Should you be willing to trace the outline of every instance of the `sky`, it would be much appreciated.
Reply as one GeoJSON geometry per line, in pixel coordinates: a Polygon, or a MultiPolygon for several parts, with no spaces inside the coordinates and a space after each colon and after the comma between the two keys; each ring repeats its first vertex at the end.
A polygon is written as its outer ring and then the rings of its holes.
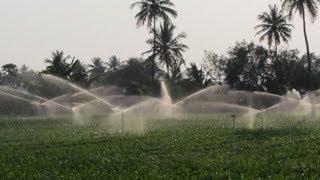
{"type": "MultiPolygon", "coordinates": [[[[140,57],[142,52],[149,49],[145,42],[150,36],[145,27],[137,28],[134,16],[137,10],[130,10],[129,5],[136,1],[129,0],[0,0],[0,65],[8,63],[15,63],[19,65],[26,64],[30,67],[39,70],[45,67],[44,59],[49,58],[53,50],[64,50],[66,54],[74,56],[86,63],[90,63],[93,57],[99,57],[106,59],[112,55],[116,55],[124,60],[130,57],[140,57]]],[[[226,52],[235,42],[244,40],[258,42],[255,33],[254,26],[258,25],[257,15],[268,8],[268,4],[279,4],[280,0],[172,0],[179,14],[175,22],[178,32],[184,31],[189,36],[184,42],[191,48],[185,54],[186,62],[200,62],[204,54],[204,50],[209,50],[220,54],[226,52]]],[[[302,31],[301,17],[297,16],[292,22],[295,26],[292,42],[282,48],[297,48],[304,52],[305,46],[302,31]]],[[[314,23],[308,22],[308,28],[311,50],[320,54],[320,20],[316,20],[314,23]]]]}

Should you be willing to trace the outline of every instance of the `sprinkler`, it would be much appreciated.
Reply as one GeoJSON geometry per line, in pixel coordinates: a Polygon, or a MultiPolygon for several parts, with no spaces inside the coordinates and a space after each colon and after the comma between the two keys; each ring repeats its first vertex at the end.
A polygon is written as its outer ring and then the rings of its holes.
{"type": "Polygon", "coordinates": [[[235,128],[235,120],[236,116],[234,115],[232,115],[232,119],[233,127],[232,125],[234,131],[235,128]]]}
{"type": "MultiPolygon", "coordinates": [[[[121,117],[122,129],[122,133],[124,133],[124,111],[122,108],[121,113],[121,117]]],[[[127,92],[125,88],[123,88],[122,91],[123,94],[125,95],[127,92]]],[[[122,74],[122,78],[124,79],[124,74],[122,74]]],[[[125,104],[127,104],[126,102],[125,104]]]]}
{"type": "Polygon", "coordinates": [[[236,115],[233,114],[232,117],[233,126],[232,129],[233,127],[232,132],[232,151],[234,154],[235,150],[235,123],[236,115]]]}
{"type": "Polygon", "coordinates": [[[124,113],[122,109],[121,115],[122,127],[122,133],[124,133],[124,113]]]}

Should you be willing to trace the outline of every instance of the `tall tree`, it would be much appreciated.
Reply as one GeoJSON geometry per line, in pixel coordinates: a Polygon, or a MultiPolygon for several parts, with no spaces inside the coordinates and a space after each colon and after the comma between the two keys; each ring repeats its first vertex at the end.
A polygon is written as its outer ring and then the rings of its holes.
{"type": "Polygon", "coordinates": [[[113,72],[119,70],[121,68],[122,64],[120,58],[119,58],[115,55],[114,55],[110,57],[107,62],[107,69],[109,72],[113,72]]]}
{"type": "Polygon", "coordinates": [[[0,71],[0,85],[3,85],[4,77],[3,73],[0,71]]]}
{"type": "Polygon", "coordinates": [[[277,48],[278,46],[281,42],[282,41],[286,43],[291,39],[291,36],[293,25],[288,23],[289,15],[285,15],[283,10],[278,8],[277,5],[269,5],[269,11],[267,12],[265,11],[258,15],[258,19],[261,23],[254,28],[258,30],[256,34],[260,36],[260,41],[268,40],[267,41],[270,50],[273,43],[274,45],[274,51],[276,55],[277,53],[277,48]]]}
{"type": "Polygon", "coordinates": [[[87,81],[87,77],[86,68],[80,61],[75,58],[71,58],[71,56],[65,56],[63,51],[56,51],[52,53],[52,58],[50,59],[46,59],[45,62],[49,65],[45,68],[47,69],[41,72],[43,73],[50,74],[61,77],[61,78],[68,79],[81,85],[86,86],[88,85],[87,81]]]}
{"type": "Polygon", "coordinates": [[[113,71],[107,71],[104,78],[103,79],[103,83],[109,85],[114,85],[120,87],[122,87],[126,89],[126,94],[155,94],[154,90],[159,90],[158,82],[154,81],[153,80],[151,76],[147,73],[148,69],[147,69],[145,61],[141,59],[137,58],[129,58],[128,60],[123,62],[120,67],[113,71]]]}
{"type": "MultiPolygon", "coordinates": [[[[154,30],[156,29],[156,24],[158,19],[162,19],[164,21],[171,21],[170,16],[174,18],[176,18],[177,14],[177,12],[173,9],[174,5],[170,0],[141,0],[137,2],[136,2],[131,5],[131,8],[135,8],[135,7],[139,8],[139,12],[137,13],[135,17],[137,21],[137,27],[142,26],[146,24],[149,29],[150,27],[151,29],[152,25],[154,30]]],[[[156,49],[155,44],[153,47],[153,54],[150,58],[152,66],[151,68],[151,72],[153,76],[153,78],[155,77],[156,69],[155,57],[156,49]]],[[[153,32],[154,43],[156,40],[156,31],[154,31],[153,32]]]]}
{"type": "Polygon", "coordinates": [[[39,81],[39,74],[27,66],[26,65],[22,65],[19,69],[19,78],[18,78],[20,82],[20,88],[22,88],[28,90],[28,91],[32,91],[32,89],[39,81]]]}
{"type": "Polygon", "coordinates": [[[172,66],[173,62],[176,61],[180,61],[184,64],[183,52],[185,52],[188,48],[189,47],[180,41],[185,38],[186,38],[186,34],[184,33],[179,33],[179,34],[175,36],[174,30],[175,32],[176,27],[168,21],[164,21],[164,23],[160,25],[160,26],[159,30],[152,30],[155,32],[156,36],[155,42],[153,39],[148,40],[147,43],[154,47],[154,50],[151,50],[144,53],[150,53],[152,52],[154,56],[159,58],[160,63],[165,65],[166,67],[168,77],[170,77],[170,66],[172,66]]]}
{"type": "Polygon", "coordinates": [[[314,20],[317,16],[318,6],[318,2],[320,2],[320,0],[282,0],[283,2],[282,6],[289,11],[289,15],[291,18],[295,12],[296,14],[296,12],[300,15],[301,15],[303,22],[303,29],[304,37],[306,45],[307,56],[309,80],[310,85],[311,87],[311,73],[312,75],[311,59],[309,43],[307,34],[306,23],[306,13],[309,12],[311,19],[314,20]]]}
{"type": "Polygon", "coordinates": [[[10,63],[2,66],[3,77],[2,84],[7,86],[14,87],[15,87],[19,86],[17,82],[18,82],[19,74],[19,70],[15,64],[10,63]]]}
{"type": "Polygon", "coordinates": [[[180,59],[173,61],[170,67],[171,77],[169,77],[170,82],[171,80],[171,84],[173,87],[174,90],[176,84],[177,84],[183,79],[183,75],[181,71],[181,66],[185,64],[186,63],[182,60],[178,60],[180,59]]]}
{"type": "Polygon", "coordinates": [[[18,72],[18,69],[16,65],[11,63],[10,64],[6,64],[2,66],[3,72],[8,75],[13,76],[17,76],[18,72]]]}
{"type": "Polygon", "coordinates": [[[72,65],[70,71],[69,79],[74,82],[75,82],[80,85],[84,87],[88,87],[90,84],[88,82],[88,76],[86,66],[79,60],[73,60],[74,63],[72,65]]]}
{"type": "Polygon", "coordinates": [[[217,54],[213,52],[207,51],[205,51],[205,55],[201,62],[201,67],[205,73],[206,77],[207,75],[206,79],[210,79],[211,80],[213,84],[220,85],[222,85],[224,81],[225,76],[226,62],[226,58],[217,54]]]}
{"type": "Polygon", "coordinates": [[[100,81],[104,74],[106,70],[106,66],[103,64],[105,64],[102,60],[101,58],[97,58],[97,57],[92,59],[92,64],[89,64],[89,69],[88,71],[90,79],[90,83],[95,83],[100,82],[100,81]]]}
{"type": "Polygon", "coordinates": [[[238,43],[233,47],[231,47],[226,60],[226,67],[225,71],[226,77],[225,81],[232,87],[240,90],[261,91],[265,91],[265,81],[269,71],[268,67],[268,63],[269,55],[268,50],[261,46],[256,45],[253,43],[249,43],[245,42],[238,43]]]}
{"type": "Polygon", "coordinates": [[[47,58],[46,60],[45,58],[45,63],[48,64],[48,65],[44,71],[42,72],[45,73],[52,74],[58,76],[67,78],[69,76],[71,68],[74,63],[73,60],[71,63],[67,62],[71,59],[71,56],[69,55],[66,56],[63,51],[57,51],[59,50],[52,52],[51,57],[51,59],[47,58]]]}
{"type": "Polygon", "coordinates": [[[200,68],[198,68],[198,67],[195,63],[191,63],[189,68],[187,68],[187,72],[186,75],[188,79],[193,85],[197,87],[202,88],[206,85],[208,81],[206,80],[204,71],[200,68]]]}

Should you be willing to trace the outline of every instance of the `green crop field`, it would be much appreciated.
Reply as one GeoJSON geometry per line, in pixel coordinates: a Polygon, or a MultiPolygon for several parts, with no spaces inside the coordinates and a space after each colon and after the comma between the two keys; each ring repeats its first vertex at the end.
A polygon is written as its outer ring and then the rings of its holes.
{"type": "Polygon", "coordinates": [[[178,179],[243,178],[249,179],[264,178],[320,178],[320,123],[303,118],[284,116],[271,117],[258,120],[255,128],[245,128],[239,125],[233,130],[231,120],[225,117],[220,120],[218,116],[210,118],[190,118],[183,120],[151,120],[145,122],[145,132],[123,134],[119,132],[111,134],[107,126],[101,126],[101,122],[97,120],[80,126],[67,119],[43,119],[1,118],[0,123],[0,179],[35,178],[64,178],[68,179],[91,178],[118,179],[178,179]]]}

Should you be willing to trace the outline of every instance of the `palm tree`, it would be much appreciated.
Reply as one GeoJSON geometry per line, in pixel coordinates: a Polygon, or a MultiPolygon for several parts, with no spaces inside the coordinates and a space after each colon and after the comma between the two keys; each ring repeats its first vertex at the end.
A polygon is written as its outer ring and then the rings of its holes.
{"type": "Polygon", "coordinates": [[[188,79],[191,83],[197,87],[201,87],[201,88],[205,86],[206,83],[207,85],[207,81],[206,80],[204,71],[200,68],[199,70],[198,66],[194,63],[191,63],[190,66],[190,68],[187,68],[186,75],[188,79]]]}
{"type": "Polygon", "coordinates": [[[87,86],[87,80],[86,67],[78,60],[74,57],[72,59],[70,55],[65,56],[63,51],[56,51],[52,53],[52,55],[51,59],[45,59],[45,63],[49,64],[46,68],[46,70],[42,71],[42,73],[55,75],[65,79],[68,79],[72,81],[81,84],[79,85],[87,86]],[[71,60],[70,62],[68,61],[71,60]]]}
{"type": "Polygon", "coordinates": [[[318,3],[320,0],[282,0],[283,2],[282,7],[283,5],[283,8],[288,10],[289,12],[289,16],[292,17],[295,12],[302,16],[303,23],[303,27],[304,37],[306,45],[307,56],[309,80],[310,86],[311,84],[311,76],[312,72],[311,63],[310,49],[309,44],[307,33],[306,24],[306,12],[309,12],[310,15],[312,20],[313,20],[317,17],[318,3]]]}
{"type": "Polygon", "coordinates": [[[88,81],[88,76],[86,66],[79,60],[73,60],[74,63],[72,65],[69,71],[70,72],[69,77],[70,80],[84,87],[88,87],[90,85],[88,81]]]}
{"type": "Polygon", "coordinates": [[[68,61],[72,58],[69,55],[65,56],[63,51],[57,51],[59,50],[52,52],[51,59],[45,59],[45,63],[49,64],[43,72],[44,73],[46,73],[56,75],[62,77],[68,77],[70,73],[71,67],[73,66],[74,62],[68,63],[68,61]]]}
{"type": "Polygon", "coordinates": [[[104,63],[101,58],[96,57],[92,59],[92,64],[90,64],[88,65],[89,69],[88,72],[92,74],[100,74],[105,72],[106,68],[104,64],[104,63]]]}
{"type": "Polygon", "coordinates": [[[110,57],[107,63],[108,69],[108,71],[113,72],[114,72],[120,69],[122,65],[120,58],[119,58],[115,55],[114,55],[110,57]]]}
{"type": "Polygon", "coordinates": [[[170,68],[171,74],[171,78],[169,79],[171,82],[172,87],[174,92],[173,91],[174,96],[176,94],[175,89],[176,91],[175,85],[179,83],[183,78],[183,75],[181,71],[181,66],[186,63],[183,61],[177,61],[173,62],[173,63],[170,68]]]}
{"type": "Polygon", "coordinates": [[[91,83],[95,81],[99,81],[100,79],[104,74],[106,70],[106,65],[105,67],[104,63],[101,58],[93,58],[92,60],[92,64],[91,64],[87,67],[89,67],[88,73],[90,74],[90,81],[91,83]]]}
{"type": "Polygon", "coordinates": [[[164,21],[164,23],[160,26],[159,30],[152,30],[155,32],[156,36],[155,42],[153,39],[148,39],[147,43],[154,47],[154,50],[147,51],[144,53],[149,53],[153,52],[154,53],[150,56],[158,57],[161,64],[163,64],[166,66],[168,77],[170,77],[170,67],[173,63],[175,61],[180,61],[184,64],[183,52],[185,52],[188,48],[188,46],[181,42],[180,41],[188,36],[184,33],[179,33],[176,37],[174,32],[175,30],[177,28],[168,21],[164,21]]]}
{"type": "Polygon", "coordinates": [[[269,5],[269,12],[264,12],[258,15],[258,20],[262,22],[254,28],[258,30],[259,31],[255,34],[260,36],[260,41],[268,40],[267,41],[270,50],[273,43],[274,45],[274,49],[276,55],[277,53],[277,48],[281,41],[288,43],[291,38],[291,36],[293,25],[288,23],[289,15],[285,15],[283,10],[279,10],[279,8],[275,5],[269,5]]]}
{"type": "MultiPolygon", "coordinates": [[[[139,12],[137,13],[135,17],[137,21],[137,27],[142,26],[146,24],[149,29],[153,26],[154,31],[156,28],[156,23],[158,19],[162,19],[164,21],[170,21],[170,15],[174,18],[178,17],[177,16],[177,12],[173,9],[171,8],[175,5],[169,0],[141,0],[137,2],[136,2],[131,5],[131,8],[135,8],[135,7],[139,8],[139,12]]],[[[156,67],[155,60],[155,47],[153,47],[153,56],[151,56],[152,66],[152,70],[153,79],[155,76],[155,71],[156,67]]],[[[153,31],[154,41],[156,41],[156,33],[157,32],[153,31]]]]}

